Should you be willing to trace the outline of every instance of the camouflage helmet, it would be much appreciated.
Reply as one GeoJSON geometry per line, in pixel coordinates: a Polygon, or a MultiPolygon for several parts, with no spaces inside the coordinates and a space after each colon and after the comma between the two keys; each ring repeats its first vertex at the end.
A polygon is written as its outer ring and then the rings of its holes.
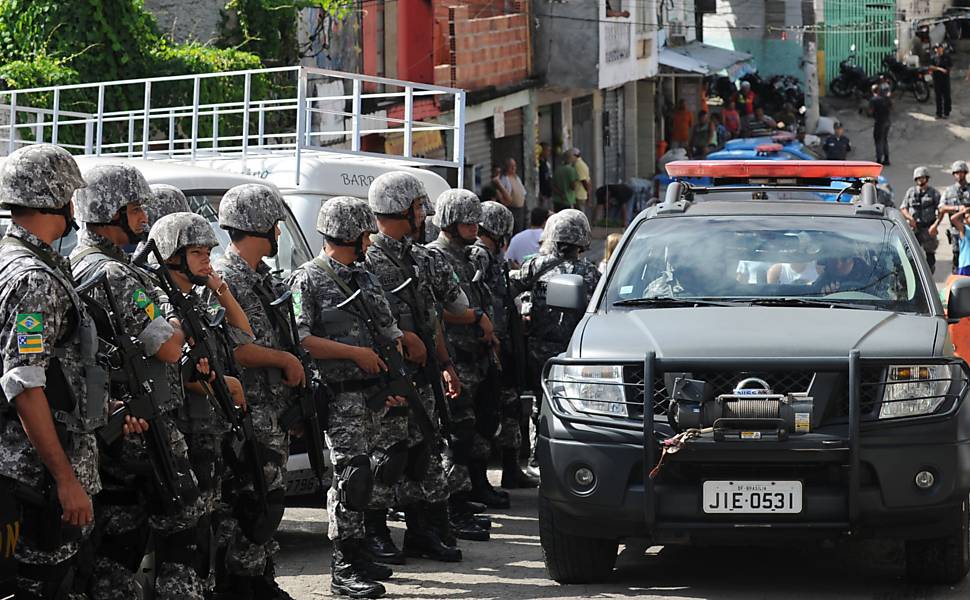
{"type": "Polygon", "coordinates": [[[959,172],[970,173],[967,162],[961,160],[957,160],[951,164],[951,173],[955,173],[959,172]]]}
{"type": "Polygon", "coordinates": [[[393,171],[381,175],[375,178],[368,189],[368,205],[375,214],[390,214],[401,213],[409,209],[416,199],[423,198],[423,205],[427,208],[427,193],[424,186],[418,178],[410,173],[402,171],[393,171]]]}
{"type": "Polygon", "coordinates": [[[514,218],[512,213],[508,208],[496,201],[487,201],[481,204],[481,210],[482,214],[479,224],[482,229],[491,234],[500,238],[508,237],[512,235],[514,227],[514,218]]]}
{"type": "Polygon", "coordinates": [[[930,178],[930,172],[928,168],[924,166],[919,166],[914,169],[913,176],[913,180],[923,177],[930,178]]]}
{"type": "Polygon", "coordinates": [[[227,191],[220,202],[218,218],[220,227],[224,229],[235,229],[239,231],[253,233],[263,233],[275,227],[276,223],[284,219],[283,201],[278,192],[266,185],[255,183],[237,185],[227,191]]]}
{"type": "Polygon", "coordinates": [[[197,214],[189,212],[182,212],[167,215],[162,217],[152,226],[148,236],[150,241],[154,241],[163,260],[167,260],[187,247],[200,246],[210,248],[220,245],[208,221],[203,217],[197,214]]]}
{"type": "Polygon", "coordinates": [[[129,204],[149,201],[153,196],[149,184],[139,170],[128,164],[109,164],[97,166],[87,172],[85,178],[87,186],[76,191],[74,195],[75,210],[79,221],[94,224],[106,224],[111,223],[115,215],[129,204]]]}
{"type": "Polygon", "coordinates": [[[36,144],[23,147],[9,155],[0,172],[0,202],[5,206],[18,206],[37,209],[62,209],[69,204],[75,191],[86,185],[79,168],[73,157],[67,150],[51,144],[36,144]]]}
{"type": "Polygon", "coordinates": [[[155,184],[150,186],[152,193],[152,197],[142,204],[148,217],[149,225],[152,225],[162,217],[171,214],[181,212],[191,212],[188,202],[183,192],[177,187],[167,184],[155,184]]]}
{"type": "Polygon", "coordinates": [[[565,209],[551,216],[546,223],[542,236],[542,240],[554,243],[566,243],[586,249],[591,245],[591,231],[589,221],[584,213],[576,209],[565,209]]]}
{"type": "Polygon", "coordinates": [[[353,241],[359,239],[362,234],[378,232],[374,214],[366,202],[357,198],[346,196],[330,198],[320,207],[316,226],[317,230],[326,237],[340,241],[353,241]]]}
{"type": "Polygon", "coordinates": [[[440,228],[445,229],[455,224],[478,224],[482,218],[482,205],[477,195],[470,191],[462,189],[451,189],[442,193],[435,202],[437,210],[434,222],[440,228]]]}

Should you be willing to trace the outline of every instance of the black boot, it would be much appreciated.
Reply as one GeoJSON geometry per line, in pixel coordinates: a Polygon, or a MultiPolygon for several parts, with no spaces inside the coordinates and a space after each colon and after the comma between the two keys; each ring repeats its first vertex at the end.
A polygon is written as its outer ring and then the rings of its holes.
{"type": "Polygon", "coordinates": [[[385,565],[371,561],[361,553],[356,556],[353,564],[366,575],[370,579],[376,581],[385,581],[389,579],[393,576],[393,570],[385,565]]]}
{"type": "Polygon", "coordinates": [[[491,485],[487,478],[487,465],[485,461],[474,461],[468,465],[472,486],[471,499],[482,503],[491,508],[506,509],[510,507],[510,502],[508,494],[494,489],[491,485]]]}
{"type": "Polygon", "coordinates": [[[263,577],[254,578],[253,585],[253,595],[260,600],[293,600],[295,599],[284,590],[280,588],[276,580],[275,565],[272,558],[268,558],[265,567],[263,577]]]}
{"type": "Polygon", "coordinates": [[[331,567],[331,591],[337,595],[344,595],[353,598],[378,598],[384,595],[386,591],[383,585],[373,580],[354,563],[359,553],[358,549],[363,540],[333,540],[333,545],[331,567]]]}
{"type": "Polygon", "coordinates": [[[537,488],[539,484],[539,480],[524,472],[520,467],[518,463],[517,451],[513,448],[503,449],[503,471],[501,483],[501,487],[507,489],[537,488]]]}
{"type": "Polygon", "coordinates": [[[434,529],[436,533],[447,546],[458,548],[458,543],[450,523],[450,514],[449,505],[447,501],[435,503],[424,503],[425,513],[429,526],[434,529]]]}
{"type": "Polygon", "coordinates": [[[407,526],[404,539],[404,551],[406,556],[430,559],[445,562],[460,562],[462,558],[462,553],[457,547],[446,544],[428,518],[425,502],[409,505],[405,510],[407,526]]]}
{"type": "Polygon", "coordinates": [[[489,531],[479,525],[476,521],[480,516],[467,512],[463,508],[463,502],[459,499],[453,497],[449,501],[450,509],[449,520],[451,528],[457,538],[466,540],[477,541],[489,541],[490,537],[489,531]]]}
{"type": "Polygon", "coordinates": [[[470,501],[467,493],[457,493],[450,496],[449,501],[449,510],[452,515],[456,514],[466,515],[473,522],[481,528],[485,530],[489,530],[493,527],[489,515],[482,514],[488,507],[481,503],[470,501]]]}
{"type": "Polygon", "coordinates": [[[365,535],[364,542],[361,548],[361,553],[372,562],[402,565],[406,562],[404,554],[398,549],[390,535],[390,531],[386,523],[386,510],[379,509],[364,511],[364,519],[365,535]]]}
{"type": "MultiPolygon", "coordinates": [[[[259,577],[233,575],[227,580],[219,582],[213,590],[206,595],[207,600],[263,600],[264,596],[259,595],[256,588],[263,578],[259,577]]],[[[267,600],[273,596],[266,596],[267,600]]],[[[288,595],[284,598],[290,598],[288,595]]]]}

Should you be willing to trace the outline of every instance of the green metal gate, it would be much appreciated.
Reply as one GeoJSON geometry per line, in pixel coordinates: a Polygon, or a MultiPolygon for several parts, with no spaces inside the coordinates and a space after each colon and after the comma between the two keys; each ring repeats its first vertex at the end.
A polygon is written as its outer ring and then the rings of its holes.
{"type": "Polygon", "coordinates": [[[870,76],[881,70],[881,61],[887,54],[895,54],[896,48],[894,42],[896,38],[895,13],[895,0],[824,0],[824,21],[821,38],[825,55],[825,84],[839,75],[839,63],[854,53],[849,49],[855,44],[856,64],[863,67],[870,76]]]}

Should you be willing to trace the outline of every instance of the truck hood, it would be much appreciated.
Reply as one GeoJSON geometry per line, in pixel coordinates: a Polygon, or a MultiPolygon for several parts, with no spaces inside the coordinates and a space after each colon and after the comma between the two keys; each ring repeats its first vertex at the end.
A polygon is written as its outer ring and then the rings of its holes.
{"type": "Polygon", "coordinates": [[[945,337],[945,320],[936,316],[900,314],[887,311],[797,307],[701,307],[697,308],[678,308],[619,310],[589,315],[581,326],[582,336],[574,335],[571,355],[593,359],[641,360],[647,351],[655,351],[658,357],[812,357],[845,356],[853,349],[859,348],[863,357],[932,356],[940,354],[939,345],[945,337]]]}

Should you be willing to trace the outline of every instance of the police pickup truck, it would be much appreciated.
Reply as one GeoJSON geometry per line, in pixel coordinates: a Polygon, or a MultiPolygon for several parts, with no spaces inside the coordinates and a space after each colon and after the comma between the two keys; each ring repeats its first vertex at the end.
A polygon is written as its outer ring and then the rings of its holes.
{"type": "Polygon", "coordinates": [[[655,544],[771,542],[865,536],[904,541],[906,574],[918,582],[955,583],[970,569],[967,498],[970,491],[970,408],[967,404],[968,366],[954,354],[947,324],[970,315],[970,281],[955,282],[949,294],[947,318],[917,239],[898,211],[878,204],[874,184],[882,168],[876,163],[812,161],[680,161],[666,165],[672,182],[663,202],[641,213],[627,230],[592,298],[584,298],[582,281],[569,274],[548,281],[547,302],[562,311],[586,311],[566,352],[545,364],[537,456],[542,474],[539,503],[540,536],[548,572],[558,582],[589,583],[609,578],[620,542],[635,537],[655,544]],[[853,181],[834,203],[817,200],[834,179],[853,181]],[[687,179],[710,178],[707,188],[689,185],[687,179]]]}

